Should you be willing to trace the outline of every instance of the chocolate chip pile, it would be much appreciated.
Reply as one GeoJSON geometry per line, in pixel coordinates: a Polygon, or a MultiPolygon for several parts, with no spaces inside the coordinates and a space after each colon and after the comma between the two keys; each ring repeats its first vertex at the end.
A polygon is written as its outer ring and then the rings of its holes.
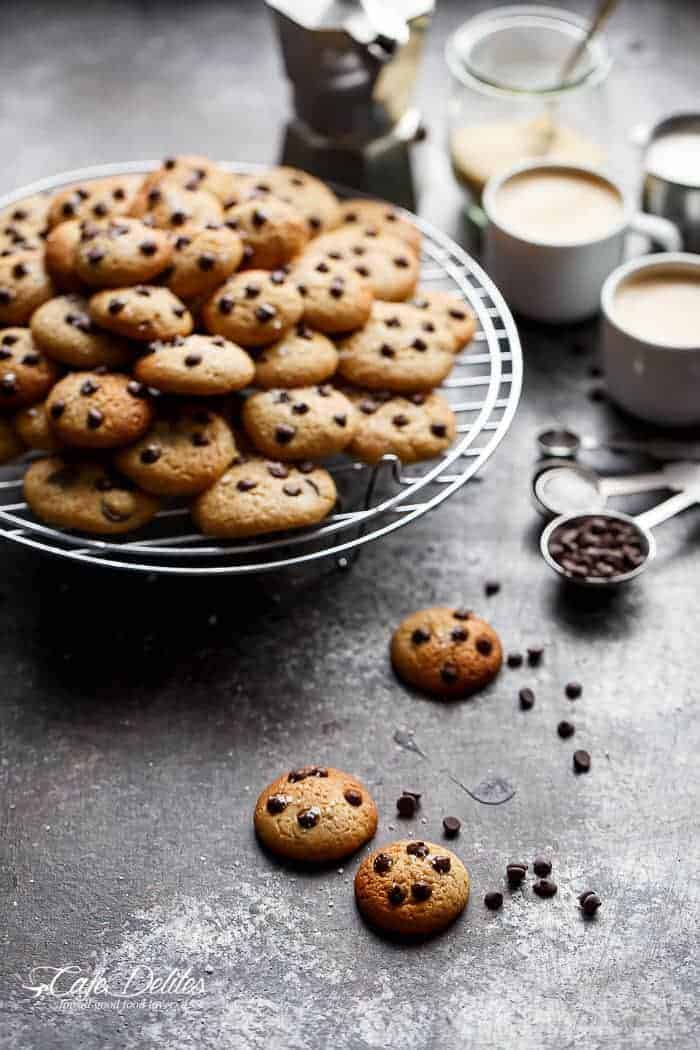
{"type": "Polygon", "coordinates": [[[611,580],[632,571],[642,564],[646,557],[646,545],[643,535],[634,523],[610,516],[588,515],[567,520],[552,532],[548,545],[549,553],[568,575],[576,580],[611,580]]]}

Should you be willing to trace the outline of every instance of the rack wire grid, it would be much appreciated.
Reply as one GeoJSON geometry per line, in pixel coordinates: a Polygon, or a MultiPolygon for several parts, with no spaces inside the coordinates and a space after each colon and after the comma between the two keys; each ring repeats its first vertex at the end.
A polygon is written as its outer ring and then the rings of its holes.
{"type": "MultiPolygon", "coordinates": [[[[457,439],[439,459],[405,468],[394,455],[387,455],[373,467],[341,456],[327,465],[340,491],[337,511],[315,527],[243,541],[215,541],[194,531],[186,504],[174,504],[162,510],[155,520],[135,537],[104,540],[53,528],[36,520],[22,498],[22,478],[28,457],[0,468],[0,535],[9,541],[69,560],[117,569],[181,576],[214,576],[262,573],[306,564],[319,559],[333,559],[344,568],[364,545],[384,537],[438,507],[473,478],[503,439],[514,417],[522,385],[522,355],[517,329],[502,296],[480,266],[449,237],[412,213],[404,213],[423,233],[420,286],[450,291],[467,301],[477,316],[478,328],[470,346],[456,356],[455,367],[440,388],[457,416],[457,439]]],[[[153,160],[91,167],[62,173],[33,183],[0,198],[0,209],[35,193],[55,190],[73,183],[110,176],[152,171],[160,165],[153,160]]],[[[264,170],[261,165],[221,162],[230,171],[248,173],[264,170]]],[[[335,187],[340,196],[358,196],[357,191],[335,187]]]]}

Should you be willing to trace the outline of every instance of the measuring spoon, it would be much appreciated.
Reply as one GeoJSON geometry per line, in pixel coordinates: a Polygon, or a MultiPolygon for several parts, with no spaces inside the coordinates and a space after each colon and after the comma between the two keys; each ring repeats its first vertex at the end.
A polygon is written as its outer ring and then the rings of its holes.
{"type": "MultiPolygon", "coordinates": [[[[618,512],[606,512],[595,514],[577,514],[561,515],[546,526],[540,540],[541,555],[547,564],[562,577],[579,585],[598,589],[615,587],[634,578],[644,571],[656,553],[656,544],[651,529],[700,501],[700,485],[694,485],[685,491],[679,492],[647,511],[634,517],[618,512]],[[574,571],[561,562],[569,559],[558,552],[563,532],[570,530],[589,530],[592,524],[602,531],[603,536],[623,527],[635,538],[628,543],[634,546],[636,563],[623,571],[606,575],[587,574],[580,566],[574,571]]],[[[611,563],[605,552],[591,555],[591,561],[597,557],[596,565],[611,563]]]]}
{"type": "Polygon", "coordinates": [[[609,497],[635,494],[663,489],[682,491],[694,485],[700,486],[700,464],[687,462],[666,463],[659,470],[621,476],[601,476],[595,471],[578,463],[569,462],[543,465],[533,476],[532,491],[537,509],[545,513],[557,515],[598,511],[604,507],[609,497]]]}
{"type": "Polygon", "coordinates": [[[700,460],[700,443],[691,441],[681,441],[667,438],[637,439],[614,437],[603,440],[599,440],[589,435],[581,435],[566,426],[546,427],[537,433],[536,442],[540,455],[552,459],[575,459],[581,451],[609,450],[615,452],[626,452],[643,454],[661,461],[676,460],[700,460]]]}

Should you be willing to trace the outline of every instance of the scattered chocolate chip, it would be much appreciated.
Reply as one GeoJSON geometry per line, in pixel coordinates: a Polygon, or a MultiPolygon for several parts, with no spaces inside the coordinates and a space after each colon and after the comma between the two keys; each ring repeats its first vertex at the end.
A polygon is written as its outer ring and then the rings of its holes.
{"type": "Polygon", "coordinates": [[[540,877],[548,876],[552,870],[552,863],[546,858],[538,855],[533,862],[533,870],[536,875],[540,877]]]}
{"type": "Polygon", "coordinates": [[[527,649],[527,662],[530,667],[535,667],[539,666],[542,660],[544,651],[543,647],[532,647],[527,649]]]}
{"type": "Polygon", "coordinates": [[[445,816],[442,822],[445,835],[449,838],[453,838],[458,835],[461,827],[461,823],[459,819],[453,816],[445,816]]]}
{"type": "Polygon", "coordinates": [[[574,752],[573,759],[574,770],[578,773],[588,773],[591,767],[591,758],[590,753],[585,750],[581,749],[574,752]]]}
{"type": "Polygon", "coordinates": [[[404,817],[414,817],[418,804],[415,796],[404,792],[397,800],[396,805],[398,813],[404,817]]]}
{"type": "Polygon", "coordinates": [[[598,895],[589,889],[579,895],[579,900],[583,913],[588,917],[593,917],[602,903],[598,895]]]}
{"type": "Polygon", "coordinates": [[[496,580],[491,579],[486,581],[484,585],[484,592],[487,597],[490,597],[500,592],[501,586],[500,582],[496,580]]]}
{"type": "Polygon", "coordinates": [[[397,906],[403,903],[407,896],[406,890],[402,886],[397,883],[392,883],[387,892],[388,899],[390,903],[397,906]]]}
{"type": "Polygon", "coordinates": [[[565,694],[568,699],[572,700],[580,698],[582,694],[582,685],[577,682],[568,682],[565,688],[565,694]]]}
{"type": "Polygon", "coordinates": [[[411,894],[414,899],[421,902],[428,900],[432,893],[432,888],[430,884],[424,881],[417,881],[411,885],[411,894]]]}
{"type": "Polygon", "coordinates": [[[313,806],[297,812],[297,821],[302,828],[308,829],[312,828],[318,824],[321,815],[319,807],[313,806]]]}
{"type": "Polygon", "coordinates": [[[354,807],[358,807],[362,805],[363,797],[360,791],[349,787],[344,793],[344,797],[347,802],[354,807]]]}
{"type": "Polygon", "coordinates": [[[533,888],[534,893],[543,898],[549,898],[555,895],[558,889],[557,884],[551,880],[544,878],[534,881],[533,888]]]}
{"type": "Polygon", "coordinates": [[[529,710],[534,706],[535,700],[535,695],[532,689],[526,687],[519,690],[519,699],[521,710],[529,710]]]}
{"type": "Polygon", "coordinates": [[[557,731],[560,738],[565,739],[569,738],[574,734],[575,730],[574,724],[566,720],[561,720],[557,726],[557,731]]]}
{"type": "Polygon", "coordinates": [[[498,891],[490,891],[485,894],[484,899],[484,903],[487,908],[491,910],[499,910],[503,904],[503,894],[498,891]]]}
{"type": "Polygon", "coordinates": [[[451,868],[451,861],[449,857],[445,856],[436,856],[431,859],[431,864],[435,871],[441,874],[445,874],[449,872],[451,868]]]}
{"type": "Polygon", "coordinates": [[[509,668],[516,669],[521,667],[523,663],[523,655],[518,652],[513,652],[508,654],[507,659],[507,664],[509,668]]]}
{"type": "Polygon", "coordinates": [[[381,852],[375,857],[373,864],[373,868],[376,873],[382,875],[388,873],[393,865],[393,860],[391,856],[385,853],[381,852]]]}
{"type": "Polygon", "coordinates": [[[86,418],[88,428],[93,430],[98,428],[104,423],[104,415],[98,408],[90,408],[87,413],[86,418]]]}
{"type": "Polygon", "coordinates": [[[511,887],[516,887],[520,885],[526,876],[527,870],[527,865],[520,862],[512,862],[507,865],[506,872],[507,881],[511,887]]]}

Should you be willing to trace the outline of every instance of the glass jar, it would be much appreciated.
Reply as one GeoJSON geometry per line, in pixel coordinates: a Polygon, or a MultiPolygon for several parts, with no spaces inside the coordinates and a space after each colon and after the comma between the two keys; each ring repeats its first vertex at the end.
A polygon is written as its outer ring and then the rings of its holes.
{"type": "Polygon", "coordinates": [[[612,64],[605,44],[598,37],[585,45],[572,73],[565,77],[566,62],[585,36],[588,24],[585,19],[562,9],[531,5],[519,5],[490,10],[464,23],[447,41],[446,57],[453,79],[449,116],[450,153],[456,178],[478,199],[488,178],[532,158],[555,159],[601,167],[607,162],[605,140],[607,131],[605,82],[612,64]]]}

